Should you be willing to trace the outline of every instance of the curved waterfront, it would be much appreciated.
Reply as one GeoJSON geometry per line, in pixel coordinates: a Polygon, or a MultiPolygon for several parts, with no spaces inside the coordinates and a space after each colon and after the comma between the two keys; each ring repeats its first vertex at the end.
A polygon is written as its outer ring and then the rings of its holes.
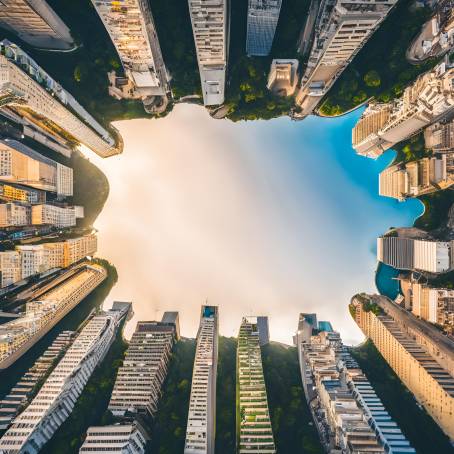
{"type": "Polygon", "coordinates": [[[392,226],[409,226],[422,211],[422,205],[417,199],[402,203],[378,196],[378,173],[393,159],[393,151],[375,161],[357,156],[351,148],[351,129],[361,113],[357,110],[347,116],[333,119],[310,117],[302,122],[292,122],[287,118],[265,121],[235,123],[211,119],[204,109],[191,105],[178,105],[169,116],[158,120],[131,120],[116,124],[124,138],[125,148],[123,155],[105,160],[91,158],[109,178],[111,189],[109,198],[95,226],[99,229],[99,255],[114,263],[119,273],[119,281],[110,294],[106,305],[115,299],[134,301],[135,319],[154,319],[158,310],[180,310],[183,335],[194,336],[197,328],[200,306],[205,300],[220,306],[220,331],[224,336],[236,335],[242,314],[259,312],[270,316],[271,337],[289,343],[296,326],[299,312],[317,311],[320,317],[329,319],[347,342],[358,342],[363,338],[348,314],[347,305],[352,295],[360,291],[375,291],[375,238],[392,226]]]}

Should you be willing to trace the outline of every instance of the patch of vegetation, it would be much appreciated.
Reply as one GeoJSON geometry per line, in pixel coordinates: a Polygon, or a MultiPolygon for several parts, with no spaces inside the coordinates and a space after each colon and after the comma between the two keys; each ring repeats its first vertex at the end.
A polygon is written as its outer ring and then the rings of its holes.
{"type": "Polygon", "coordinates": [[[313,423],[311,414],[304,395],[301,380],[296,347],[286,347],[272,343],[262,347],[262,359],[272,425],[277,451],[283,453],[301,453],[320,454],[324,452],[319,440],[317,432],[313,423]]]}
{"type": "Polygon", "coordinates": [[[217,370],[216,427],[216,441],[215,452],[218,454],[230,454],[235,452],[236,442],[235,409],[236,377],[236,358],[237,340],[234,338],[230,338],[219,336],[219,343],[218,368],[217,370]]]}
{"type": "Polygon", "coordinates": [[[174,347],[168,374],[163,388],[163,392],[152,432],[151,449],[151,454],[172,454],[184,451],[184,447],[192,378],[193,363],[195,355],[196,343],[195,339],[181,339],[174,347]]]}
{"type": "Polygon", "coordinates": [[[408,139],[398,143],[391,148],[397,152],[396,156],[392,164],[405,163],[423,158],[431,155],[431,151],[425,148],[424,135],[422,131],[421,133],[415,135],[408,139]]]}
{"type": "Polygon", "coordinates": [[[412,82],[417,76],[433,67],[438,61],[433,59],[419,65],[412,65],[406,61],[406,51],[415,37],[420,32],[422,25],[431,17],[431,10],[427,8],[414,8],[414,0],[401,0],[379,28],[373,35],[336,82],[326,97],[319,111],[325,115],[337,115],[357,106],[372,97],[381,102],[387,102],[401,95],[406,85],[412,82]]]}
{"type": "Polygon", "coordinates": [[[378,396],[382,401],[385,407],[415,449],[420,454],[430,454],[435,453],[454,454],[454,448],[450,443],[448,438],[431,418],[417,403],[412,394],[389,366],[370,340],[358,347],[351,349],[352,356],[355,358],[374,388],[378,396]]]}
{"type": "Polygon", "coordinates": [[[449,210],[454,203],[454,190],[450,189],[446,189],[446,190],[435,192],[431,194],[420,196],[419,198],[424,205],[425,209],[423,215],[416,219],[414,223],[415,227],[428,231],[445,227],[446,225],[449,210]]]}
{"type": "Polygon", "coordinates": [[[75,205],[80,205],[84,207],[84,218],[78,221],[78,227],[88,227],[93,225],[96,219],[102,210],[109,194],[109,183],[107,178],[101,170],[93,164],[78,151],[75,151],[72,156],[69,165],[73,168],[74,182],[74,193],[72,201],[75,205]]]}
{"type": "Polygon", "coordinates": [[[122,364],[127,347],[122,335],[122,325],[119,329],[115,339],[105,358],[95,370],[86,385],[82,393],[77,400],[74,408],[71,414],[41,451],[44,454],[65,454],[78,453],[79,449],[83,442],[85,434],[88,428],[93,425],[103,425],[110,424],[114,421],[111,413],[107,411],[107,407],[110,400],[118,369],[122,364]]]}

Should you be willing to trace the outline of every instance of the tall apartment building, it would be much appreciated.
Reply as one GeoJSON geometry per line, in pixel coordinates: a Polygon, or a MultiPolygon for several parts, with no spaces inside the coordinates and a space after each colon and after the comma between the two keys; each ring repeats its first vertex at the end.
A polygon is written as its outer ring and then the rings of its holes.
{"type": "Polygon", "coordinates": [[[148,437],[143,427],[136,421],[129,424],[115,424],[108,426],[93,426],[88,429],[86,438],[78,453],[103,454],[113,454],[117,453],[124,454],[145,454],[148,437]]]}
{"type": "Polygon", "coordinates": [[[3,0],[0,4],[0,26],[9,30],[16,34],[25,42],[35,47],[51,49],[66,50],[70,49],[74,44],[69,29],[60,18],[47,3],[45,0],[3,0]]]}
{"type": "Polygon", "coordinates": [[[454,91],[452,81],[454,77],[454,66],[445,60],[426,73],[418,77],[414,83],[405,89],[402,97],[386,104],[372,104],[366,109],[353,130],[352,135],[353,147],[358,154],[374,158],[380,155],[395,144],[410,137],[431,124],[444,119],[454,111],[454,91]]]}
{"type": "Polygon", "coordinates": [[[249,56],[266,56],[270,53],[272,46],[281,8],[282,0],[248,0],[247,27],[246,52],[249,56]]]}
{"type": "Polygon", "coordinates": [[[329,90],[337,79],[385,18],[395,4],[397,0],[377,1],[360,0],[353,2],[345,0],[326,0],[320,2],[315,23],[315,37],[309,57],[308,63],[301,82],[301,87],[296,98],[296,103],[302,108],[299,116],[304,117],[312,113],[323,97],[329,90]]]}
{"type": "Polygon", "coordinates": [[[379,195],[395,198],[401,201],[411,197],[415,197],[437,191],[446,189],[454,184],[454,153],[449,153],[439,154],[414,161],[390,166],[381,172],[379,176],[379,195]]]}
{"type": "Polygon", "coordinates": [[[93,5],[100,17],[117,51],[128,79],[132,86],[129,97],[142,99],[146,112],[153,112],[158,105],[167,105],[166,94],[170,92],[168,75],[164,62],[149,2],[145,0],[124,0],[120,2],[113,0],[92,0],[93,5]]]}
{"type": "Polygon", "coordinates": [[[255,452],[259,452],[263,454],[275,454],[276,451],[268,406],[267,395],[262,365],[259,331],[256,317],[244,317],[239,330],[237,353],[237,424],[238,428],[237,437],[237,453],[244,454],[255,452]]]}
{"type": "Polygon", "coordinates": [[[0,227],[10,227],[25,226],[30,224],[30,212],[29,208],[23,205],[15,203],[5,203],[0,205],[0,227]]]}
{"type": "Polygon", "coordinates": [[[334,331],[329,322],[317,322],[317,314],[300,314],[295,343],[297,347],[304,392],[321,440],[326,452],[359,453],[365,452],[382,453],[416,453],[398,426],[392,419],[359,366],[344,347],[339,333],[334,331]]]}
{"type": "Polygon", "coordinates": [[[214,454],[215,444],[216,393],[218,350],[218,306],[202,306],[199,329],[197,336],[197,344],[194,362],[188,419],[184,452],[186,454],[214,454]]]}
{"type": "MultiPolygon", "coordinates": [[[[28,188],[24,186],[7,184],[0,182],[0,200],[6,202],[19,202],[32,204],[39,203],[46,203],[46,194],[44,191],[28,188]]],[[[2,161],[0,157],[0,166],[2,161]]]]}
{"type": "Polygon", "coordinates": [[[0,440],[0,452],[26,452],[30,454],[37,454],[71,413],[78,398],[97,365],[102,361],[114,340],[121,321],[126,315],[130,307],[126,302],[116,306],[114,302],[114,309],[93,317],[82,330],[45,382],[33,400],[27,407],[14,421],[11,427],[0,440]]]}
{"type": "Polygon", "coordinates": [[[60,228],[72,227],[76,225],[76,208],[73,206],[61,207],[48,204],[38,204],[31,207],[31,221],[32,225],[51,225],[60,228]]]}
{"type": "Polygon", "coordinates": [[[364,294],[353,297],[351,307],[356,322],[367,337],[372,341],[393,370],[440,427],[450,438],[454,440],[454,377],[447,372],[436,360],[414,337],[407,334],[401,327],[398,321],[380,309],[380,300],[364,294]],[[369,309],[371,304],[379,309],[373,311],[369,309]]]}
{"type": "Polygon", "coordinates": [[[442,273],[451,270],[454,266],[454,243],[451,241],[439,241],[422,238],[414,238],[406,236],[395,236],[395,232],[377,239],[377,260],[400,270],[413,270],[434,273],[442,273]]]}
{"type": "Polygon", "coordinates": [[[27,303],[25,313],[20,317],[1,325],[0,330],[0,370],[8,367],[18,359],[90,293],[103,282],[107,275],[106,269],[98,265],[86,264],[75,272],[70,272],[65,275],[68,279],[62,282],[57,282],[41,294],[27,303]]]}
{"type": "Polygon", "coordinates": [[[425,144],[426,148],[432,150],[436,153],[447,153],[454,152],[454,120],[450,120],[452,121],[437,122],[429,126],[424,130],[424,134],[425,144]]]}
{"type": "Polygon", "coordinates": [[[121,153],[123,145],[120,135],[115,130],[115,136],[104,128],[77,102],[75,98],[48,74],[32,59],[16,45],[4,39],[0,44],[0,111],[12,112],[24,118],[32,124],[72,146],[83,144],[101,156],[106,157],[121,153]]]}
{"type": "Polygon", "coordinates": [[[6,251],[0,252],[0,270],[1,284],[2,288],[18,282],[31,276],[43,273],[56,268],[66,268],[89,256],[93,256],[97,249],[97,239],[96,234],[92,233],[81,237],[53,243],[44,243],[37,245],[18,245],[14,251],[6,251]]]}
{"type": "Polygon", "coordinates": [[[197,55],[204,105],[208,106],[223,104],[225,96],[225,86],[228,56],[230,12],[228,0],[188,0],[189,10],[197,55]]]}
{"type": "Polygon", "coordinates": [[[167,374],[171,351],[179,331],[179,322],[178,313],[172,313],[173,317],[168,318],[166,312],[161,322],[153,321],[141,321],[137,323],[136,329],[131,339],[123,365],[119,368],[116,380],[108,408],[115,416],[138,415],[151,418],[155,415],[161,394],[161,388],[167,374]]]}
{"type": "Polygon", "coordinates": [[[54,161],[41,155],[30,148],[15,140],[0,140],[0,180],[6,182],[29,186],[36,189],[57,193],[58,197],[73,196],[73,170],[70,168],[54,161]]]}

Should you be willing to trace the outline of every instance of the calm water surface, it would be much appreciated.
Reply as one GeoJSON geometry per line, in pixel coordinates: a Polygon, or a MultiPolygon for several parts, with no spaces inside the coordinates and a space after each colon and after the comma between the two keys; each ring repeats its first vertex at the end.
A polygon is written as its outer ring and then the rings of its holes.
{"type": "MultiPolygon", "coordinates": [[[[356,156],[351,147],[351,130],[361,112],[336,119],[309,118],[299,123],[285,118],[267,121],[233,123],[211,119],[201,107],[179,104],[168,117],[158,120],[134,120],[116,123],[126,143],[122,156],[106,159],[90,157],[108,176],[111,188],[109,199],[95,226],[99,229],[99,255],[115,263],[119,274],[119,282],[110,293],[106,307],[114,300],[134,301],[135,319],[154,319],[164,310],[180,310],[182,334],[195,337],[201,304],[206,301],[220,306],[220,332],[225,335],[236,335],[242,314],[264,314],[270,317],[271,337],[289,343],[297,325],[298,313],[316,311],[321,319],[329,319],[347,342],[359,342],[363,337],[348,313],[347,306],[352,295],[359,291],[375,291],[375,238],[392,226],[409,226],[423,209],[417,199],[402,203],[378,196],[378,173],[393,159],[393,151],[376,161],[356,156]]],[[[134,321],[128,325],[128,335],[134,328],[134,321]]]]}

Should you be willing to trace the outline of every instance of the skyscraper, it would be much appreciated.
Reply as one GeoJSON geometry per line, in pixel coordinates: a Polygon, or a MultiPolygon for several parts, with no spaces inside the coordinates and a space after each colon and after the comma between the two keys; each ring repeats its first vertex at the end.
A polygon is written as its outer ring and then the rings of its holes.
{"type": "Polygon", "coordinates": [[[375,1],[361,0],[353,2],[347,0],[321,1],[315,23],[315,36],[307,66],[302,78],[300,90],[297,95],[296,102],[302,110],[299,116],[304,117],[311,114],[322,98],[326,94],[343,71],[381,23],[395,4],[397,0],[375,1]]]}
{"type": "Polygon", "coordinates": [[[244,454],[255,452],[266,454],[272,454],[276,453],[268,405],[267,395],[263,372],[259,334],[259,330],[256,317],[244,317],[239,330],[237,353],[237,424],[238,430],[237,437],[237,454],[244,454]]]}
{"type": "Polygon", "coordinates": [[[30,454],[37,454],[71,413],[78,398],[95,368],[104,358],[114,340],[122,318],[126,316],[129,306],[118,306],[114,305],[113,309],[95,316],[87,323],[43,385],[36,396],[23,412],[15,419],[11,427],[0,440],[0,452],[26,452],[30,454]]]}
{"type": "Polygon", "coordinates": [[[151,321],[139,321],[129,345],[123,365],[119,369],[108,409],[116,416],[122,417],[128,414],[141,415],[149,419],[155,415],[161,394],[161,387],[166,377],[172,348],[179,332],[178,321],[178,316],[171,322],[165,321],[167,312],[161,322],[151,321]]]}
{"type": "Polygon", "coordinates": [[[189,410],[184,454],[214,454],[215,440],[216,396],[217,367],[218,355],[218,306],[202,306],[199,329],[197,336],[197,344],[194,363],[189,410]]]}
{"type": "Polygon", "coordinates": [[[19,142],[14,140],[0,140],[0,181],[19,184],[46,191],[57,193],[58,196],[64,197],[73,195],[73,170],[70,168],[45,157],[19,142]]]}
{"type": "Polygon", "coordinates": [[[68,28],[48,4],[45,0],[2,0],[0,3],[0,26],[5,28],[15,33],[25,42],[35,47],[64,50],[70,49],[74,45],[70,32],[68,28]]]}
{"type": "Polygon", "coordinates": [[[138,97],[142,99],[146,112],[153,112],[167,105],[167,94],[170,90],[168,76],[164,62],[149,2],[148,0],[92,0],[93,5],[98,13],[118,53],[127,77],[132,84],[133,90],[131,97],[138,97]]]}
{"type": "Polygon", "coordinates": [[[247,30],[246,53],[250,56],[268,56],[271,50],[278,21],[282,2],[282,0],[248,0],[247,30]]]}
{"type": "Polygon", "coordinates": [[[78,103],[74,97],[44,71],[38,64],[16,45],[4,39],[0,44],[0,88],[1,110],[11,111],[42,129],[73,147],[82,144],[91,149],[102,157],[108,157],[122,152],[123,145],[121,137],[116,131],[115,136],[103,127],[78,103]]]}
{"type": "MultiPolygon", "coordinates": [[[[417,334],[418,328],[414,325],[411,336],[402,326],[409,326],[409,321],[399,320],[400,316],[391,316],[385,308],[392,302],[384,303],[385,297],[360,294],[353,297],[351,303],[350,308],[356,322],[366,336],[370,338],[389,365],[446,434],[453,440],[454,436],[454,378],[440,363],[443,359],[438,355],[432,355],[426,345],[420,344],[417,334]]],[[[437,334],[443,339],[442,334],[437,334]]],[[[453,351],[451,346],[451,356],[453,351]]]]}
{"type": "Polygon", "coordinates": [[[204,105],[208,106],[223,104],[225,96],[225,85],[228,57],[230,9],[228,4],[229,0],[188,0],[189,9],[198,61],[204,105]]]}
{"type": "Polygon", "coordinates": [[[377,260],[400,270],[414,270],[432,273],[441,273],[446,272],[452,269],[454,265],[453,258],[453,241],[438,241],[425,237],[417,236],[413,236],[411,231],[407,234],[406,229],[399,229],[377,239],[377,260]]]}
{"type": "Polygon", "coordinates": [[[352,134],[353,147],[358,154],[374,158],[380,155],[395,144],[410,137],[433,123],[443,120],[454,111],[454,92],[452,81],[454,74],[454,66],[446,59],[431,70],[418,77],[414,83],[405,89],[401,97],[385,104],[372,104],[366,109],[354,128],[352,134]]]}

